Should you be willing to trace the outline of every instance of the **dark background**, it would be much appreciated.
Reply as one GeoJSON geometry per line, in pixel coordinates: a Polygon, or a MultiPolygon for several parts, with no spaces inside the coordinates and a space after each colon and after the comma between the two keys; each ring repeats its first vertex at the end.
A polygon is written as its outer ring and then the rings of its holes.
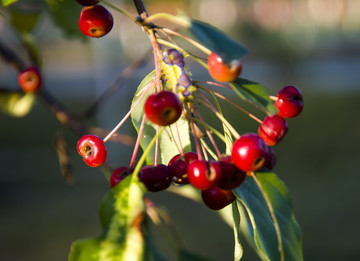
{"type": "MultiPolygon", "coordinates": [[[[170,1],[166,2],[148,1],[150,14],[159,10],[173,12],[178,6],[198,19],[207,21],[226,31],[235,38],[246,44],[251,53],[243,59],[244,69],[242,77],[259,82],[268,87],[273,95],[286,84],[293,84],[303,91],[305,104],[304,111],[298,118],[289,119],[289,131],[283,142],[275,148],[278,158],[278,164],[274,170],[287,185],[292,196],[295,214],[303,230],[305,260],[359,260],[360,256],[357,243],[360,213],[358,201],[360,195],[359,186],[360,104],[359,74],[360,70],[360,4],[357,0],[321,1],[310,0],[306,1],[215,1],[206,0],[193,3],[170,1]]],[[[0,113],[0,260],[67,260],[71,242],[77,239],[97,235],[101,232],[97,215],[98,205],[109,186],[101,171],[87,167],[76,153],[75,146],[78,137],[65,127],[60,127],[51,113],[41,102],[37,102],[32,111],[23,118],[13,118],[0,113]],[[61,128],[68,143],[75,183],[71,186],[65,183],[61,174],[54,144],[55,132],[61,128]]],[[[110,85],[127,65],[138,58],[150,48],[147,38],[136,25],[132,25],[121,16],[115,15],[115,25],[113,31],[106,37],[85,42],[63,38],[58,30],[45,15],[34,32],[42,49],[44,65],[45,88],[63,104],[76,113],[82,112],[110,85]]],[[[201,205],[167,192],[163,192],[150,195],[156,202],[165,206],[169,211],[186,248],[215,260],[232,260],[233,246],[233,232],[214,212],[201,205]]],[[[133,93],[143,77],[153,69],[152,64],[139,69],[129,80],[120,83],[119,91],[104,103],[90,123],[105,129],[112,129],[126,112],[131,102],[133,93]]],[[[133,148],[117,143],[110,143],[108,163],[114,167],[128,164],[133,148]]],[[[0,60],[0,85],[16,87],[16,71],[0,60]]],[[[15,50],[21,47],[0,16],[0,33],[15,50]]],[[[231,119],[240,131],[256,130],[256,124],[240,117],[231,119]]],[[[190,62],[189,66],[193,73],[193,79],[208,79],[207,72],[190,62]]],[[[245,245],[245,255],[243,260],[257,260],[251,249],[245,245]]],[[[156,237],[163,242],[169,241],[165,229],[156,231],[156,237]]],[[[119,131],[136,136],[129,124],[119,131]]],[[[165,244],[161,247],[166,253],[173,247],[165,244]]],[[[225,114],[232,115],[230,108],[225,108],[225,114]]]]}

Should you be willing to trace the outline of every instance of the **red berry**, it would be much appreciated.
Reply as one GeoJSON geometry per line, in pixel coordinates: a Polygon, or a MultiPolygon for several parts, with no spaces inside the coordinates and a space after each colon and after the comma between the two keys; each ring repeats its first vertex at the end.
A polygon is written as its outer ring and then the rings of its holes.
{"type": "Polygon", "coordinates": [[[219,210],[230,204],[235,200],[235,196],[231,190],[223,190],[215,186],[209,189],[201,191],[201,193],[202,199],[206,206],[214,210],[219,210]]]}
{"type": "Polygon", "coordinates": [[[105,147],[103,142],[98,136],[89,134],[91,135],[85,135],[80,138],[77,144],[77,149],[78,153],[82,156],[86,164],[90,166],[91,167],[98,167],[102,165],[106,161],[107,153],[106,147],[105,147]]]}
{"type": "Polygon", "coordinates": [[[209,73],[214,80],[221,82],[231,82],[235,80],[240,74],[242,70],[242,65],[240,61],[239,60],[235,60],[233,61],[229,64],[225,64],[223,60],[217,53],[213,52],[209,55],[207,63],[208,63],[208,69],[209,73]]]}
{"type": "Polygon", "coordinates": [[[179,184],[188,184],[189,182],[187,172],[187,168],[189,164],[193,161],[198,159],[198,155],[194,152],[188,152],[183,155],[179,154],[176,155],[169,161],[168,166],[171,173],[173,177],[173,182],[179,184]]]}
{"type": "Polygon", "coordinates": [[[243,134],[240,138],[233,143],[232,152],[232,159],[234,163],[240,170],[245,171],[255,171],[259,169],[263,166],[267,156],[268,151],[268,147],[264,141],[257,135],[253,133],[246,133],[248,134],[243,134]]]}
{"type": "Polygon", "coordinates": [[[84,6],[91,6],[96,4],[100,2],[97,0],[76,0],[78,3],[84,6]]]}
{"type": "Polygon", "coordinates": [[[110,12],[104,7],[100,5],[95,5],[91,6],[87,6],[82,9],[80,15],[78,24],[80,30],[84,35],[95,38],[98,38],[103,36],[110,32],[113,26],[113,18],[110,12]]]}
{"type": "Polygon", "coordinates": [[[144,184],[148,191],[152,192],[156,192],[161,191],[167,189],[170,185],[172,181],[171,176],[171,174],[167,166],[163,164],[161,164],[156,166],[150,165],[144,166],[139,173],[139,180],[144,183],[144,184]]]}
{"type": "Polygon", "coordinates": [[[147,118],[152,122],[158,125],[163,126],[167,126],[175,122],[180,118],[182,111],[182,104],[180,100],[173,92],[167,91],[162,91],[155,94],[150,95],[147,99],[144,105],[144,111],[147,118]]]}
{"type": "Polygon", "coordinates": [[[119,183],[132,173],[135,170],[132,168],[124,167],[120,167],[116,169],[115,169],[112,174],[110,178],[110,184],[111,188],[118,184],[119,183]]]}
{"type": "Polygon", "coordinates": [[[277,99],[274,104],[278,110],[278,115],[283,117],[286,118],[291,118],[295,117],[300,114],[303,109],[304,104],[303,101],[303,97],[299,89],[294,86],[289,85],[282,88],[277,95],[277,99]]]}
{"type": "Polygon", "coordinates": [[[258,134],[265,142],[268,146],[273,146],[279,143],[283,138],[287,132],[288,130],[288,125],[286,120],[282,117],[278,115],[274,115],[272,116],[268,116],[264,119],[263,123],[259,126],[258,130],[258,134]]]}
{"type": "Polygon", "coordinates": [[[187,169],[188,177],[189,180],[192,185],[197,188],[201,190],[209,189],[210,188],[216,185],[217,185],[221,178],[222,175],[221,164],[215,161],[211,161],[207,162],[203,160],[195,160],[189,164],[187,169]]]}
{"type": "Polygon", "coordinates": [[[41,87],[42,81],[42,79],[40,71],[35,67],[30,67],[22,71],[18,76],[18,83],[23,91],[25,92],[29,92],[33,93],[39,91],[41,87]]]}
{"type": "Polygon", "coordinates": [[[222,177],[217,185],[219,188],[227,190],[231,190],[239,186],[244,180],[246,176],[246,173],[240,170],[234,165],[232,161],[231,156],[227,156],[225,157],[220,159],[219,162],[221,166],[222,170],[222,177]]]}

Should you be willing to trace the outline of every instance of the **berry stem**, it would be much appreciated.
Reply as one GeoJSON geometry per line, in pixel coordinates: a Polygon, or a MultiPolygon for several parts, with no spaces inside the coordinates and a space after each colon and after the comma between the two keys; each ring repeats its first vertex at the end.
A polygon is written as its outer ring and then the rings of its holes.
{"type": "Polygon", "coordinates": [[[131,114],[132,112],[141,100],[145,94],[153,84],[155,82],[151,81],[142,91],[143,91],[140,97],[124,117],[118,124],[103,140],[104,143],[108,141],[113,134],[117,131],[128,118],[131,114]]]}
{"type": "Polygon", "coordinates": [[[161,70],[159,60],[160,55],[160,51],[161,51],[156,38],[155,34],[153,30],[149,30],[149,34],[150,40],[152,44],[154,56],[155,70],[156,76],[156,80],[157,91],[160,92],[162,88],[161,79],[161,70]]]}
{"type": "Polygon", "coordinates": [[[222,87],[229,89],[231,89],[233,88],[228,85],[220,83],[209,81],[193,81],[195,85],[197,83],[202,83],[206,84],[211,85],[222,87]]]}
{"type": "Polygon", "coordinates": [[[191,131],[193,134],[195,142],[196,150],[198,155],[198,159],[201,160],[203,159],[201,153],[199,142],[199,139],[195,130],[195,124],[193,119],[192,114],[186,103],[184,106],[188,116],[190,123],[190,127],[191,131]]]}
{"type": "Polygon", "coordinates": [[[105,0],[101,0],[102,4],[103,2],[104,4],[109,6],[119,12],[126,16],[134,22],[138,22],[137,21],[136,17],[131,14],[125,10],[105,0]]]}
{"type": "MultiPolygon", "coordinates": [[[[220,155],[217,156],[209,147],[206,142],[202,139],[200,139],[203,150],[204,154],[205,153],[208,152],[215,160],[219,160],[218,159],[220,155]],[[204,151],[205,148],[206,151],[204,151]]],[[[208,157],[207,156],[205,160],[208,161],[208,157]]]]}
{"type": "Polygon", "coordinates": [[[138,133],[138,135],[135,146],[133,152],[131,160],[129,165],[131,169],[134,165],[134,164],[136,157],[140,144],[140,142],[141,138],[145,123],[146,117],[144,113],[142,120],[138,133]]]}
{"type": "Polygon", "coordinates": [[[278,97],[276,96],[269,96],[270,99],[274,101],[277,101],[278,99],[278,97]]]}
{"type": "Polygon", "coordinates": [[[203,121],[201,121],[197,119],[192,119],[197,123],[198,123],[202,125],[210,130],[215,134],[225,143],[226,143],[226,140],[224,135],[223,135],[218,131],[214,128],[203,121]]]}
{"type": "Polygon", "coordinates": [[[197,87],[202,89],[206,91],[211,94],[213,94],[226,101],[240,110],[251,118],[258,122],[258,123],[262,124],[264,122],[258,118],[254,115],[232,101],[219,93],[215,91],[202,86],[197,85],[197,87]]]}
{"type": "Polygon", "coordinates": [[[178,142],[179,147],[178,145],[178,147],[180,151],[180,154],[184,155],[182,154],[184,154],[184,150],[182,145],[179,129],[176,121],[175,123],[174,126],[175,124],[176,135],[178,142]]]}
{"type": "MultiPolygon", "coordinates": [[[[208,162],[209,160],[207,153],[207,151],[204,145],[205,141],[204,143],[203,139],[200,139],[201,144],[201,148],[204,156],[205,161],[208,162]]],[[[208,147],[207,145],[206,147],[208,147]]]]}
{"type": "Polygon", "coordinates": [[[285,260],[284,254],[283,243],[281,235],[280,227],[275,214],[275,211],[272,206],[271,203],[270,199],[267,196],[260,182],[257,178],[254,172],[251,172],[251,176],[258,187],[267,205],[270,216],[273,221],[276,232],[277,237],[278,241],[278,250],[280,254],[280,260],[283,261],[285,260]]]}
{"type": "Polygon", "coordinates": [[[166,20],[173,23],[181,26],[187,28],[191,26],[191,21],[190,23],[189,19],[185,19],[181,17],[176,16],[168,13],[157,13],[153,15],[147,17],[144,21],[145,24],[150,24],[157,20],[161,19],[166,20]]]}
{"type": "Polygon", "coordinates": [[[229,130],[234,137],[236,139],[240,138],[240,135],[225,118],[220,114],[206,98],[206,97],[199,92],[196,93],[204,100],[201,100],[195,97],[195,99],[207,107],[214,112],[214,113],[225,125],[229,130]]]}
{"type": "MultiPolygon", "coordinates": [[[[158,165],[159,149],[159,138],[156,139],[155,148],[155,155],[154,162],[154,166],[157,166],[158,165]]],[[[158,134],[159,130],[159,125],[157,125],[156,131],[158,134]]]]}

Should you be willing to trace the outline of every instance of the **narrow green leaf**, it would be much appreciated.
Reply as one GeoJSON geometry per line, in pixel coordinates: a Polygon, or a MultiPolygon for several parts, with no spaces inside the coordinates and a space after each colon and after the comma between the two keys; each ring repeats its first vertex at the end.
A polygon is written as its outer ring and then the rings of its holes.
{"type": "Polygon", "coordinates": [[[196,20],[191,20],[191,27],[187,28],[196,39],[204,46],[220,55],[226,63],[230,63],[233,60],[237,60],[239,59],[248,53],[247,49],[240,43],[232,39],[223,32],[209,24],[196,20]]]}
{"type": "Polygon", "coordinates": [[[237,206],[237,202],[236,201],[232,203],[233,222],[234,236],[235,240],[234,253],[234,261],[238,261],[242,258],[243,254],[243,249],[240,240],[239,236],[240,232],[239,227],[240,229],[240,221],[241,221],[240,217],[241,217],[237,206]]]}
{"type": "Polygon", "coordinates": [[[272,101],[270,100],[269,93],[268,89],[264,86],[260,84],[246,79],[239,78],[230,84],[234,90],[240,98],[246,101],[249,101],[253,103],[261,109],[262,109],[271,113],[275,113],[278,111],[277,110],[272,101]]]}
{"type": "Polygon", "coordinates": [[[274,222],[270,216],[268,207],[259,188],[253,179],[247,176],[245,182],[233,191],[244,208],[246,214],[242,221],[246,225],[241,227],[248,239],[249,243],[253,245],[261,257],[265,260],[281,260],[280,256],[282,251],[285,260],[290,260],[299,261],[303,260],[302,249],[302,241],[301,230],[295,218],[289,193],[283,182],[273,173],[256,173],[256,176],[260,183],[264,193],[268,199],[274,211],[277,223],[279,224],[281,239],[284,247],[280,250],[274,222]]]}
{"type": "Polygon", "coordinates": [[[0,90],[0,111],[5,114],[14,117],[22,117],[26,115],[30,112],[32,108],[35,103],[36,97],[37,96],[31,93],[15,92],[6,91],[4,90],[0,90]]]}
{"type": "MultiPolygon", "coordinates": [[[[166,128],[163,132],[159,137],[159,164],[167,164],[171,158],[175,155],[179,153],[178,142],[178,138],[177,131],[179,131],[179,136],[181,141],[181,145],[184,149],[185,153],[186,152],[191,150],[191,145],[188,122],[184,119],[180,118],[176,123],[166,128]],[[176,131],[176,124],[178,129],[176,131]]],[[[144,96],[138,95],[143,92],[141,91],[145,88],[153,81],[155,76],[155,72],[153,71],[144,78],[140,84],[138,88],[134,98],[132,102],[132,108],[137,102],[136,107],[131,114],[132,121],[135,128],[138,133],[140,128],[141,123],[144,113],[143,107],[147,97],[151,94],[151,90],[148,90],[144,96]],[[140,97],[142,99],[137,103],[140,97]]],[[[143,150],[145,150],[156,133],[157,126],[146,119],[141,139],[140,144],[143,150]]],[[[147,164],[154,164],[155,154],[155,147],[153,147],[150,152],[147,156],[147,164]]]]}
{"type": "Polygon", "coordinates": [[[1,0],[3,6],[6,6],[4,7],[8,6],[13,3],[17,2],[17,0],[1,0]]]}
{"type": "Polygon", "coordinates": [[[40,13],[40,11],[30,13],[28,12],[20,12],[16,10],[12,9],[10,9],[10,17],[11,23],[16,29],[17,30],[22,33],[25,32],[30,32],[36,25],[37,24],[40,13]]]}

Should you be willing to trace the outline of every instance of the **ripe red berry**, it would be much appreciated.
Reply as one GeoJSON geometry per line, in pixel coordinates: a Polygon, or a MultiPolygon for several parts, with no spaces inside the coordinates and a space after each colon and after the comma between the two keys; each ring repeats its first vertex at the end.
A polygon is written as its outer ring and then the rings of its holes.
{"type": "Polygon", "coordinates": [[[268,170],[272,170],[275,166],[277,161],[277,157],[274,151],[271,147],[268,147],[269,151],[268,149],[268,154],[264,163],[264,167],[268,169],[268,170]]]}
{"type": "Polygon", "coordinates": [[[82,156],[86,164],[91,167],[98,167],[102,165],[106,161],[107,153],[106,147],[105,147],[103,142],[98,136],[89,134],[91,135],[85,135],[80,138],[77,144],[77,149],[78,153],[82,156]]]}
{"type": "Polygon", "coordinates": [[[277,99],[274,104],[278,110],[278,115],[287,118],[291,118],[295,117],[300,114],[303,109],[304,104],[303,102],[303,98],[302,94],[300,90],[294,86],[289,85],[282,88],[277,95],[277,99]]]}
{"type": "Polygon", "coordinates": [[[96,4],[100,2],[97,0],[76,0],[78,3],[84,6],[91,6],[96,4]]]}
{"type": "Polygon", "coordinates": [[[240,170],[247,171],[255,171],[259,169],[263,166],[267,156],[268,151],[268,147],[264,141],[257,135],[253,133],[246,133],[248,134],[243,134],[240,138],[233,143],[232,152],[232,159],[234,163],[240,170]]]}
{"type": "Polygon", "coordinates": [[[235,166],[232,161],[231,156],[227,156],[225,157],[220,159],[219,162],[221,166],[222,172],[222,177],[217,185],[217,187],[218,187],[225,190],[231,190],[239,186],[244,180],[246,176],[246,173],[242,171],[235,166]]]}
{"type": "Polygon", "coordinates": [[[222,171],[220,163],[219,163],[215,161],[211,161],[207,162],[203,160],[195,160],[189,164],[187,169],[188,177],[189,180],[192,185],[197,188],[201,190],[209,189],[210,188],[216,185],[217,185],[220,180],[222,175],[222,171]]]}
{"type": "Polygon", "coordinates": [[[233,61],[229,64],[225,64],[223,60],[217,53],[213,52],[209,55],[207,63],[208,63],[208,69],[209,73],[214,80],[221,82],[231,82],[235,80],[240,74],[242,70],[242,65],[240,61],[239,60],[235,60],[233,61]]]}
{"type": "Polygon", "coordinates": [[[263,123],[259,126],[258,130],[258,134],[265,142],[268,146],[273,146],[279,143],[283,138],[287,132],[288,130],[288,125],[286,120],[282,117],[278,115],[274,115],[272,116],[268,116],[264,119],[263,123]]]}
{"type": "Polygon", "coordinates": [[[25,92],[29,92],[34,93],[40,90],[42,82],[42,79],[40,71],[35,67],[30,67],[22,71],[18,76],[18,85],[19,83],[21,89],[25,92]]]}
{"type": "Polygon", "coordinates": [[[206,190],[201,191],[201,193],[202,199],[206,206],[214,210],[219,210],[230,204],[235,200],[235,196],[231,190],[223,190],[215,186],[211,188],[206,190]]]}
{"type": "Polygon", "coordinates": [[[116,169],[115,169],[112,174],[110,178],[110,184],[111,188],[118,184],[119,183],[123,180],[128,176],[133,173],[134,169],[133,168],[125,167],[120,167],[116,169]]]}
{"type": "Polygon", "coordinates": [[[152,192],[156,192],[161,191],[166,189],[170,186],[172,181],[171,176],[171,174],[167,166],[163,164],[161,164],[156,166],[150,165],[144,166],[141,170],[138,175],[141,182],[143,182],[148,191],[152,192]]]}
{"type": "Polygon", "coordinates": [[[158,125],[163,126],[167,126],[175,122],[180,118],[182,111],[182,104],[180,100],[177,95],[172,92],[168,91],[161,91],[161,92],[150,95],[147,99],[144,105],[144,111],[147,118],[152,122],[158,125]]]}
{"type": "Polygon", "coordinates": [[[113,18],[110,12],[104,7],[100,5],[93,5],[91,6],[87,6],[82,9],[80,15],[78,23],[80,31],[85,35],[90,37],[97,38],[101,37],[105,35],[110,32],[113,26],[113,18]]]}
{"type": "Polygon", "coordinates": [[[184,153],[184,155],[178,154],[176,155],[169,161],[168,166],[171,173],[173,177],[173,182],[179,184],[188,184],[189,182],[187,172],[187,168],[189,164],[193,161],[198,159],[198,157],[197,153],[193,152],[186,152],[188,153],[184,153]]]}

